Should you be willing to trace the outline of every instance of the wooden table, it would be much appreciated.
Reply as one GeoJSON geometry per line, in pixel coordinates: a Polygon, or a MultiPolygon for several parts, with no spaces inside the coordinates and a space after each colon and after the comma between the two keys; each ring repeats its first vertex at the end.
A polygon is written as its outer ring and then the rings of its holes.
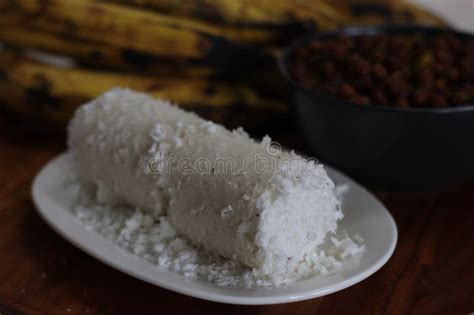
{"type": "MultiPolygon", "coordinates": [[[[377,193],[378,196],[391,211],[399,227],[399,240],[395,253],[386,266],[371,277],[347,289],[325,297],[302,302],[268,306],[244,306],[228,305],[204,301],[182,295],[153,286],[121,273],[85,254],[61,238],[46,225],[37,214],[31,200],[31,183],[36,173],[46,162],[65,149],[65,132],[45,133],[23,126],[21,122],[0,112],[0,314],[235,314],[434,314],[467,314],[474,311],[474,180],[436,191],[420,193],[377,193]]],[[[288,146],[293,146],[291,139],[297,138],[279,136],[288,146]]]]}

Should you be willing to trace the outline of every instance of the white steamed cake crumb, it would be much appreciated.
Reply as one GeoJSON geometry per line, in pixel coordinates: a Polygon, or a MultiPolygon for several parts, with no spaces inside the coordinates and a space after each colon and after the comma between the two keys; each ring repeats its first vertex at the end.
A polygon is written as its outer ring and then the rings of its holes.
{"type": "MultiPolygon", "coordinates": [[[[336,231],[337,223],[343,216],[339,201],[334,194],[334,184],[327,175],[323,166],[272,146],[271,139],[266,137],[259,143],[250,138],[241,130],[231,131],[163,101],[153,99],[147,95],[124,89],[114,89],[78,109],[69,126],[69,146],[82,181],[99,186],[95,193],[97,202],[111,206],[125,204],[136,206],[138,212],[121,214],[126,217],[117,228],[119,233],[113,239],[146,259],[153,257],[153,249],[156,253],[156,264],[189,276],[201,268],[208,279],[210,274],[216,274],[214,283],[235,285],[242,272],[235,271],[229,279],[229,261],[217,266],[208,260],[201,263],[195,248],[176,236],[176,231],[198,246],[232,260],[252,268],[249,275],[255,285],[282,285],[318,272],[324,272],[341,263],[332,255],[328,255],[319,247],[336,231]],[[244,169],[244,172],[202,172],[199,167],[191,172],[180,167],[182,161],[208,161],[214,163],[230,160],[237,170],[244,169]],[[163,239],[163,232],[172,229],[171,240],[163,239]],[[266,168],[261,168],[258,162],[263,157],[266,168]],[[151,234],[157,241],[149,240],[151,234]],[[154,236],[152,228],[159,234],[154,236]],[[215,267],[209,270],[209,263],[215,267]]],[[[114,226],[117,214],[112,212],[106,219],[102,233],[114,226]]],[[[92,216],[97,207],[91,204],[92,216]]]]}

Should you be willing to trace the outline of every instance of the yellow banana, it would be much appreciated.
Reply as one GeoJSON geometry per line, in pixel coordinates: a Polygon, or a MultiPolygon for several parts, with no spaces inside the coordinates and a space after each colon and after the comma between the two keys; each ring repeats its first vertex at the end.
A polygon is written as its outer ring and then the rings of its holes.
{"type": "Polygon", "coordinates": [[[65,122],[77,106],[111,88],[118,86],[127,87],[152,94],[156,97],[170,100],[191,108],[205,107],[210,108],[224,108],[229,106],[240,105],[252,108],[282,112],[286,111],[286,106],[278,101],[263,98],[257,94],[250,88],[243,85],[197,79],[163,79],[134,75],[79,69],[59,68],[34,62],[8,53],[0,53],[0,92],[0,99],[2,104],[10,110],[27,114],[38,114],[57,122],[65,122]]]}
{"type": "Polygon", "coordinates": [[[127,5],[132,4],[177,16],[189,17],[197,17],[204,20],[209,20],[216,23],[229,24],[259,26],[268,25],[283,25],[294,22],[306,22],[310,21],[314,22],[319,29],[330,29],[337,26],[338,12],[325,4],[318,1],[306,1],[302,0],[292,1],[256,0],[242,0],[238,1],[230,0],[184,1],[123,0],[113,0],[110,2],[118,2],[127,5]]]}
{"type": "Polygon", "coordinates": [[[76,35],[79,37],[106,43],[123,48],[129,48],[161,55],[175,54],[190,58],[200,58],[216,45],[215,40],[212,36],[224,37],[231,41],[238,41],[252,43],[270,42],[279,37],[278,33],[263,29],[231,28],[213,25],[205,22],[192,19],[185,19],[110,3],[97,2],[90,0],[52,0],[45,2],[38,0],[13,1],[3,0],[0,3],[3,18],[9,15],[17,15],[23,24],[29,25],[34,29],[41,29],[62,34],[76,35]]]}
{"type": "Polygon", "coordinates": [[[142,73],[152,73],[155,75],[162,76],[166,75],[176,77],[206,77],[217,76],[220,71],[216,68],[204,65],[193,65],[188,63],[184,60],[161,60],[154,56],[133,51],[129,49],[122,49],[111,47],[107,45],[81,40],[71,38],[56,34],[35,31],[22,28],[0,28],[0,41],[7,45],[24,49],[33,49],[74,58],[80,65],[84,65],[120,71],[138,71],[142,73]]]}
{"type": "Polygon", "coordinates": [[[347,17],[346,19],[339,21],[345,25],[366,25],[391,23],[402,24],[423,24],[445,26],[446,24],[442,19],[420,8],[415,5],[403,0],[361,0],[342,0],[338,1],[324,0],[319,0],[347,17]]]}

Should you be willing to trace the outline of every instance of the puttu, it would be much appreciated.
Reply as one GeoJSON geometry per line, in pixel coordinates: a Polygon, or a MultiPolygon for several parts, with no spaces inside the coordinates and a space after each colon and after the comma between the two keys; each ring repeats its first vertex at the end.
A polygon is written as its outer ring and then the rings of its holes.
{"type": "Polygon", "coordinates": [[[338,222],[343,216],[338,198],[334,195],[334,183],[327,175],[323,165],[305,159],[295,153],[275,149],[267,136],[261,141],[254,141],[241,129],[231,131],[172,104],[128,89],[117,88],[78,108],[69,125],[68,143],[79,178],[95,187],[97,202],[112,205],[126,204],[139,208],[156,217],[167,215],[175,230],[193,244],[249,267],[264,279],[283,278],[294,273],[301,273],[301,268],[310,268],[318,247],[323,244],[327,235],[336,231],[338,222]]]}

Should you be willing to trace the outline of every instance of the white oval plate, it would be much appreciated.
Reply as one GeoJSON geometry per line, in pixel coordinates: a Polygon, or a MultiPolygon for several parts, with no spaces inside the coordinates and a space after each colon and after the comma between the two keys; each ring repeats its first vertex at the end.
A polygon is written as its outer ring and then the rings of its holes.
{"type": "Polygon", "coordinates": [[[328,275],[318,275],[313,278],[282,287],[272,288],[257,288],[253,289],[220,287],[198,280],[193,280],[157,267],[150,263],[117,246],[110,240],[93,231],[88,230],[71,212],[73,196],[63,187],[69,173],[67,155],[62,154],[47,164],[35,178],[32,189],[33,199],[40,215],[54,230],[71,243],[95,258],[127,274],[160,287],[183,294],[207,300],[226,303],[254,305],[284,303],[304,300],[322,296],[344,289],[361,281],[373,274],[384,265],[393,253],[397,239],[397,229],[393,219],[385,207],[368,191],[352,180],[334,169],[326,167],[329,175],[338,184],[347,184],[349,189],[343,198],[344,219],[340,223],[339,228],[351,235],[360,235],[365,242],[366,250],[362,257],[346,264],[338,272],[328,275]]]}

